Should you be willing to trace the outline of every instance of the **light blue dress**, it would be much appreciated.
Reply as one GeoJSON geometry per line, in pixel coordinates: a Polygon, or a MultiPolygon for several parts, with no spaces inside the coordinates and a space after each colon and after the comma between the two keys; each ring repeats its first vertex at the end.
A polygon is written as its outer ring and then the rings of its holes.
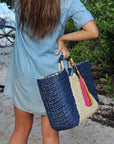
{"type": "MultiPolygon", "coordinates": [[[[21,30],[16,27],[15,43],[13,51],[11,57],[9,65],[8,72],[6,80],[5,89],[4,93],[9,97],[11,97],[15,106],[21,110],[31,113],[35,114],[46,115],[46,111],[42,100],[41,97],[37,83],[37,79],[42,77],[53,73],[58,72],[58,60],[61,54],[54,56],[54,53],[56,53],[58,49],[56,41],[58,37],[59,37],[64,34],[64,28],[63,28],[60,23],[57,28],[53,33],[52,35],[44,38],[45,39],[40,39],[34,40],[29,38],[25,31],[21,32],[21,30]]],[[[89,21],[94,19],[90,13],[79,0],[61,0],[61,22],[64,27],[66,22],[69,17],[73,17],[72,18],[77,28],[78,29],[79,29],[85,24],[89,21]]],[[[64,60],[64,65],[67,70],[67,62],[68,61],[64,60]]],[[[17,17],[16,15],[16,23],[18,23],[17,17]]]]}

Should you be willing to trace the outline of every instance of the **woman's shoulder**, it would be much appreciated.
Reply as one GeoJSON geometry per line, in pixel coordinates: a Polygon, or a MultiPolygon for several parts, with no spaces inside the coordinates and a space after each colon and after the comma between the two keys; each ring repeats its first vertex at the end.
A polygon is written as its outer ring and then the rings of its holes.
{"type": "Polygon", "coordinates": [[[61,0],[61,8],[64,9],[64,8],[68,10],[77,9],[78,9],[78,6],[79,8],[81,4],[82,6],[82,2],[79,0],[61,0]]]}
{"type": "Polygon", "coordinates": [[[61,0],[61,4],[62,8],[66,8],[69,9],[71,5],[73,0],[61,0]]]}

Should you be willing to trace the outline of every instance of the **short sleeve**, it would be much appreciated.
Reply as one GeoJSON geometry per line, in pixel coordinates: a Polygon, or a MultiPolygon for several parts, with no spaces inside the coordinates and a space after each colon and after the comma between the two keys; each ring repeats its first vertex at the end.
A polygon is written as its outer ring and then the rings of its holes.
{"type": "Polygon", "coordinates": [[[78,30],[82,28],[86,23],[92,20],[94,20],[93,16],[91,14],[85,7],[80,0],[72,0],[72,3],[69,10],[69,17],[72,17],[73,20],[75,25],[76,26],[78,30]]]}

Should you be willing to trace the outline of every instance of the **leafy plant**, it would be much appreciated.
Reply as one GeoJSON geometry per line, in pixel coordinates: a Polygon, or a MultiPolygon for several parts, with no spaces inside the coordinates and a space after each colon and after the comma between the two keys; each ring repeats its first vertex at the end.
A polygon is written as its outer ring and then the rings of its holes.
{"type": "Polygon", "coordinates": [[[109,76],[106,72],[105,77],[106,78],[100,78],[100,80],[106,84],[106,87],[105,92],[106,92],[108,96],[113,96],[114,98],[114,89],[112,83],[111,76],[109,76]]]}

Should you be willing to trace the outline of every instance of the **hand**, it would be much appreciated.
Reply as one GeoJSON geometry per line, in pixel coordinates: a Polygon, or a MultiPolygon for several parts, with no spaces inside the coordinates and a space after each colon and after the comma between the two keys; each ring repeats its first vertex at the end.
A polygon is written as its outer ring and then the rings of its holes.
{"type": "Polygon", "coordinates": [[[62,40],[58,38],[57,40],[58,50],[56,53],[54,53],[55,56],[59,54],[61,51],[63,54],[63,59],[65,59],[69,58],[70,54],[70,53],[67,47],[66,46],[65,41],[62,40]]]}

